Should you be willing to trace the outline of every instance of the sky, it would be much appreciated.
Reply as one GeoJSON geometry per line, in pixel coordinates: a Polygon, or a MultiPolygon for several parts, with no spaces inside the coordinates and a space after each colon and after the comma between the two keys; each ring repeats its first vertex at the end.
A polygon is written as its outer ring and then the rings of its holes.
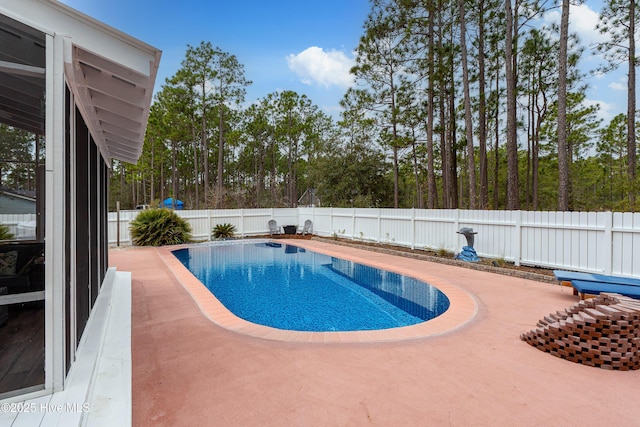
{"type": "Polygon", "coordinates": [[[180,0],[61,0],[65,4],[163,51],[154,90],[159,91],[164,82],[178,71],[185,56],[187,45],[198,46],[201,41],[206,41],[235,56],[245,68],[245,78],[254,82],[247,89],[246,103],[250,104],[276,91],[291,90],[308,96],[312,102],[326,113],[336,117],[339,109],[339,101],[352,82],[349,72],[354,60],[353,53],[363,32],[363,24],[369,11],[369,0],[180,0]]]}
{"type": "MultiPolygon", "coordinates": [[[[163,51],[155,87],[158,92],[165,81],[177,72],[185,56],[187,45],[198,46],[201,41],[207,41],[236,57],[245,67],[245,77],[254,83],[247,89],[246,103],[250,104],[276,91],[291,90],[309,97],[311,101],[326,113],[337,119],[340,110],[339,102],[346,90],[354,82],[348,71],[354,63],[354,51],[363,32],[363,25],[370,9],[369,0],[181,0],[60,0],[65,4],[143,41],[163,51]]],[[[626,112],[626,72],[622,69],[612,75],[588,77],[587,104],[600,104],[599,116],[608,123],[615,115],[626,112]]],[[[603,0],[588,0],[581,6],[571,6],[570,30],[577,33],[585,45],[590,46],[603,38],[595,29],[603,0]]],[[[581,64],[585,72],[596,68],[600,58],[588,50],[583,56],[581,64]]],[[[560,10],[547,13],[538,23],[559,22],[560,10]]]]}
{"type": "MultiPolygon", "coordinates": [[[[586,92],[587,96],[585,103],[590,104],[599,104],[600,108],[598,115],[606,124],[617,115],[621,113],[626,114],[627,102],[627,78],[626,65],[622,65],[618,70],[604,75],[591,73],[592,70],[596,70],[599,64],[603,63],[602,56],[589,47],[606,40],[606,36],[600,33],[595,28],[599,21],[599,13],[602,8],[603,0],[588,0],[579,6],[571,6],[570,13],[570,25],[569,30],[579,36],[582,45],[586,48],[580,60],[580,69],[588,75],[583,81],[589,85],[586,92]]],[[[560,8],[547,13],[541,21],[545,23],[560,23],[560,8]]]]}

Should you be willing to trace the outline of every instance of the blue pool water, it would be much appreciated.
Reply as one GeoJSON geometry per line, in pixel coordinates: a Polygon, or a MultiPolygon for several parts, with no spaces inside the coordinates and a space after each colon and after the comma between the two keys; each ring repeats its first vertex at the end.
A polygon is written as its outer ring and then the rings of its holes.
{"type": "Polygon", "coordinates": [[[314,252],[283,243],[273,244],[266,242],[245,241],[222,245],[199,246],[173,251],[174,255],[235,315],[248,321],[281,329],[303,331],[344,331],[384,329],[412,325],[434,318],[445,312],[449,306],[449,299],[436,288],[415,279],[314,252]]]}

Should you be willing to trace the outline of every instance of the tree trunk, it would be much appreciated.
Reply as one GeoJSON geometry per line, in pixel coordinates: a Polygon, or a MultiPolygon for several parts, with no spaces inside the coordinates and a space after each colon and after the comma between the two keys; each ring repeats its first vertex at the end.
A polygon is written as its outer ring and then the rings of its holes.
{"type": "Polygon", "coordinates": [[[272,157],[271,164],[270,182],[271,202],[271,206],[278,206],[277,203],[277,153],[278,153],[274,135],[272,134],[270,137],[270,145],[269,150],[272,157]]]}
{"type": "Polygon", "coordinates": [[[527,159],[525,181],[525,209],[530,209],[531,191],[531,158],[533,139],[533,128],[535,120],[534,117],[533,103],[535,102],[535,95],[533,92],[533,84],[531,76],[529,74],[529,97],[527,111],[528,109],[527,119],[528,117],[527,134],[527,159]]]}
{"type": "Polygon", "coordinates": [[[177,151],[176,142],[172,140],[172,193],[171,197],[173,198],[174,202],[178,199],[178,189],[177,162],[177,151]]]}
{"type": "Polygon", "coordinates": [[[166,185],[164,173],[165,168],[164,167],[164,162],[161,162],[160,177],[160,200],[162,201],[166,198],[165,195],[165,187],[166,185]]]}
{"type": "Polygon", "coordinates": [[[493,194],[493,209],[499,209],[499,151],[500,131],[499,127],[500,113],[499,92],[500,94],[500,77],[499,73],[496,73],[495,87],[496,93],[496,98],[494,116],[495,125],[494,157],[494,163],[493,186],[494,189],[493,194]]]}
{"type": "Polygon", "coordinates": [[[412,129],[412,155],[414,174],[415,183],[416,189],[416,203],[415,207],[419,209],[423,209],[423,205],[422,188],[420,180],[420,175],[418,165],[418,161],[417,157],[416,146],[415,129],[412,129]]]}
{"type": "Polygon", "coordinates": [[[568,41],[569,9],[570,5],[569,0],[562,0],[562,10],[560,32],[558,79],[558,113],[557,122],[558,152],[558,170],[559,174],[558,193],[558,210],[563,211],[567,211],[569,207],[569,172],[568,149],[566,124],[567,70],[567,47],[568,41]]]}
{"type": "Polygon", "coordinates": [[[447,142],[448,140],[447,136],[446,115],[445,91],[441,84],[439,97],[440,135],[440,148],[442,165],[443,195],[443,209],[451,209],[450,189],[451,185],[449,172],[450,168],[450,163],[448,146],[447,142]]]}
{"type": "Polygon", "coordinates": [[[197,145],[198,147],[197,138],[197,133],[194,125],[192,128],[192,137],[193,141],[192,145],[193,153],[194,170],[195,204],[195,210],[200,208],[199,202],[200,204],[199,191],[199,177],[198,158],[197,145]]]}
{"type": "Polygon", "coordinates": [[[265,160],[264,162],[265,155],[263,141],[259,141],[259,145],[257,159],[257,166],[256,203],[256,207],[262,207],[262,194],[265,188],[265,160]]]}
{"type": "Polygon", "coordinates": [[[206,117],[207,113],[206,94],[206,85],[203,80],[201,88],[202,94],[202,107],[201,130],[202,158],[203,179],[204,183],[204,198],[206,199],[210,194],[210,180],[209,173],[210,169],[209,162],[209,144],[207,136],[207,122],[206,117]]]}
{"type": "Polygon", "coordinates": [[[467,59],[465,16],[464,0],[459,0],[459,14],[460,36],[461,58],[462,63],[463,79],[464,104],[465,114],[465,125],[467,144],[467,155],[469,192],[469,209],[476,209],[476,185],[475,162],[473,139],[473,129],[469,83],[469,77],[467,59]]]}
{"type": "Polygon", "coordinates": [[[151,172],[150,191],[150,201],[156,200],[155,199],[155,144],[152,140],[151,145],[151,169],[150,174],[151,172]]]}
{"type": "Polygon", "coordinates": [[[453,58],[450,58],[450,72],[448,84],[450,85],[448,89],[449,99],[449,129],[450,171],[451,189],[452,209],[459,209],[458,183],[457,168],[457,130],[456,123],[457,123],[456,110],[455,87],[454,89],[455,80],[454,73],[453,58]]]}
{"type": "Polygon", "coordinates": [[[399,208],[399,176],[398,153],[398,140],[397,123],[395,89],[394,81],[393,79],[395,74],[393,69],[390,70],[390,86],[392,125],[392,130],[393,164],[394,188],[394,208],[399,208]]]}
{"type": "Polygon", "coordinates": [[[535,132],[533,141],[532,154],[532,208],[534,211],[538,209],[538,205],[539,199],[538,195],[539,191],[539,154],[540,140],[541,126],[543,121],[542,117],[538,116],[536,124],[535,132]]]}
{"type": "Polygon", "coordinates": [[[298,178],[297,174],[298,154],[298,140],[297,135],[293,141],[293,159],[291,181],[291,208],[297,207],[297,203],[298,199],[297,194],[297,178],[298,178]]]}
{"type": "MultiPolygon", "coordinates": [[[[533,105],[536,109],[536,120],[532,143],[532,210],[538,210],[539,194],[539,153],[541,128],[546,116],[548,102],[547,97],[544,91],[536,91],[536,100],[533,105]],[[541,96],[543,102],[541,107],[539,97],[541,96]]],[[[542,70],[539,68],[537,82],[542,82],[542,70]]]]}
{"type": "Polygon", "coordinates": [[[399,176],[398,153],[398,148],[395,144],[392,148],[393,154],[393,166],[394,188],[394,208],[398,209],[399,205],[399,176]]]}
{"type": "Polygon", "coordinates": [[[630,0],[629,5],[629,31],[628,86],[627,134],[628,180],[630,184],[629,193],[630,210],[635,211],[635,204],[636,198],[635,194],[636,186],[636,141],[635,130],[636,96],[635,47],[635,0],[630,0]]]}
{"type": "MultiPolygon", "coordinates": [[[[427,178],[428,192],[427,209],[435,209],[437,206],[437,188],[434,167],[434,149],[433,145],[434,127],[434,101],[435,83],[434,60],[434,19],[429,19],[428,30],[429,35],[428,48],[428,80],[427,109],[427,121],[426,125],[427,141],[427,161],[428,165],[427,178]]],[[[432,7],[429,11],[429,16],[432,17],[432,7]]]]}
{"type": "Polygon", "coordinates": [[[479,147],[480,194],[480,209],[487,209],[488,205],[488,182],[487,147],[487,128],[486,105],[485,56],[484,51],[485,47],[484,32],[484,0],[478,2],[479,25],[478,46],[478,65],[479,101],[478,112],[479,116],[478,125],[479,147]]]}
{"type": "Polygon", "coordinates": [[[506,87],[507,91],[506,95],[507,99],[507,139],[506,143],[507,153],[507,209],[512,210],[519,209],[518,161],[517,129],[516,92],[516,57],[514,51],[514,19],[511,4],[511,0],[505,0],[506,26],[505,51],[506,87]]]}
{"type": "MultiPolygon", "coordinates": [[[[443,54],[438,54],[438,72],[439,94],[440,138],[440,143],[442,166],[443,192],[443,209],[452,209],[451,191],[452,183],[450,177],[450,151],[448,145],[448,132],[446,124],[446,90],[445,83],[446,79],[444,73],[445,67],[443,54]]],[[[438,14],[438,26],[439,30],[438,35],[440,46],[442,46],[444,37],[443,31],[442,10],[438,14]]]]}
{"type": "Polygon", "coordinates": [[[120,191],[119,200],[124,200],[125,177],[125,172],[123,162],[119,162],[120,180],[120,191]]]}
{"type": "Polygon", "coordinates": [[[223,111],[224,107],[221,103],[219,106],[219,116],[218,131],[219,135],[218,146],[217,177],[216,184],[216,188],[215,207],[220,209],[223,199],[223,192],[224,184],[223,180],[224,176],[224,151],[223,118],[223,111]]]}

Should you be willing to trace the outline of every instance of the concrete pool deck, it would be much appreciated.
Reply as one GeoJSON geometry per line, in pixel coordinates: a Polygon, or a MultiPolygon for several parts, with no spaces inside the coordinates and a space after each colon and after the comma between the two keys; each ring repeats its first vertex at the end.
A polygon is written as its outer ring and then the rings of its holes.
{"type": "Polygon", "coordinates": [[[133,421],[134,426],[253,425],[314,425],[383,425],[594,426],[599,425],[640,426],[640,371],[609,371],[576,364],[539,351],[520,340],[520,334],[534,328],[539,318],[578,302],[569,289],[555,285],[312,241],[291,242],[303,247],[349,259],[364,260],[371,265],[391,265],[395,271],[416,277],[425,273],[436,287],[448,286],[462,295],[461,314],[452,324],[394,341],[378,342],[370,336],[365,342],[341,337],[333,342],[311,339],[282,340],[282,336],[258,336],[234,331],[212,322],[210,309],[194,296],[184,272],[165,262],[167,248],[134,248],[110,252],[110,263],[121,271],[132,271],[132,357],[133,421]]]}

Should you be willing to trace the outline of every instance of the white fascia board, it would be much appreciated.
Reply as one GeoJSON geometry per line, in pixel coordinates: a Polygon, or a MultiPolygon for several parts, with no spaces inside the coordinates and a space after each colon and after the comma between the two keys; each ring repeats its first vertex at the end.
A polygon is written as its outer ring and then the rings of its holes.
{"type": "MultiPolygon", "coordinates": [[[[64,55],[65,72],[78,106],[105,161],[109,166],[112,156],[128,162],[136,162],[141,151],[160,58],[161,51],[145,43],[54,0],[0,0],[0,13],[10,17],[58,39],[64,38],[64,55]],[[108,142],[105,137],[102,121],[87,85],[94,85],[96,89],[101,89],[113,91],[109,96],[124,97],[121,101],[141,109],[139,117],[130,117],[140,124],[140,132],[131,141],[134,155],[121,157],[114,156],[108,142]],[[137,99],[129,99],[129,93],[124,93],[112,84],[110,73],[124,81],[128,81],[141,89],[137,99]],[[84,60],[91,67],[106,71],[88,79],[80,68],[84,60]]],[[[130,127],[124,126],[123,131],[128,133],[130,127]]]]}
{"type": "Polygon", "coordinates": [[[10,17],[51,35],[59,34],[64,35],[71,35],[74,44],[94,53],[98,53],[109,60],[126,66],[141,74],[150,77],[155,82],[161,51],[139,40],[82,13],[56,0],[0,0],[0,12],[10,17]]]}

